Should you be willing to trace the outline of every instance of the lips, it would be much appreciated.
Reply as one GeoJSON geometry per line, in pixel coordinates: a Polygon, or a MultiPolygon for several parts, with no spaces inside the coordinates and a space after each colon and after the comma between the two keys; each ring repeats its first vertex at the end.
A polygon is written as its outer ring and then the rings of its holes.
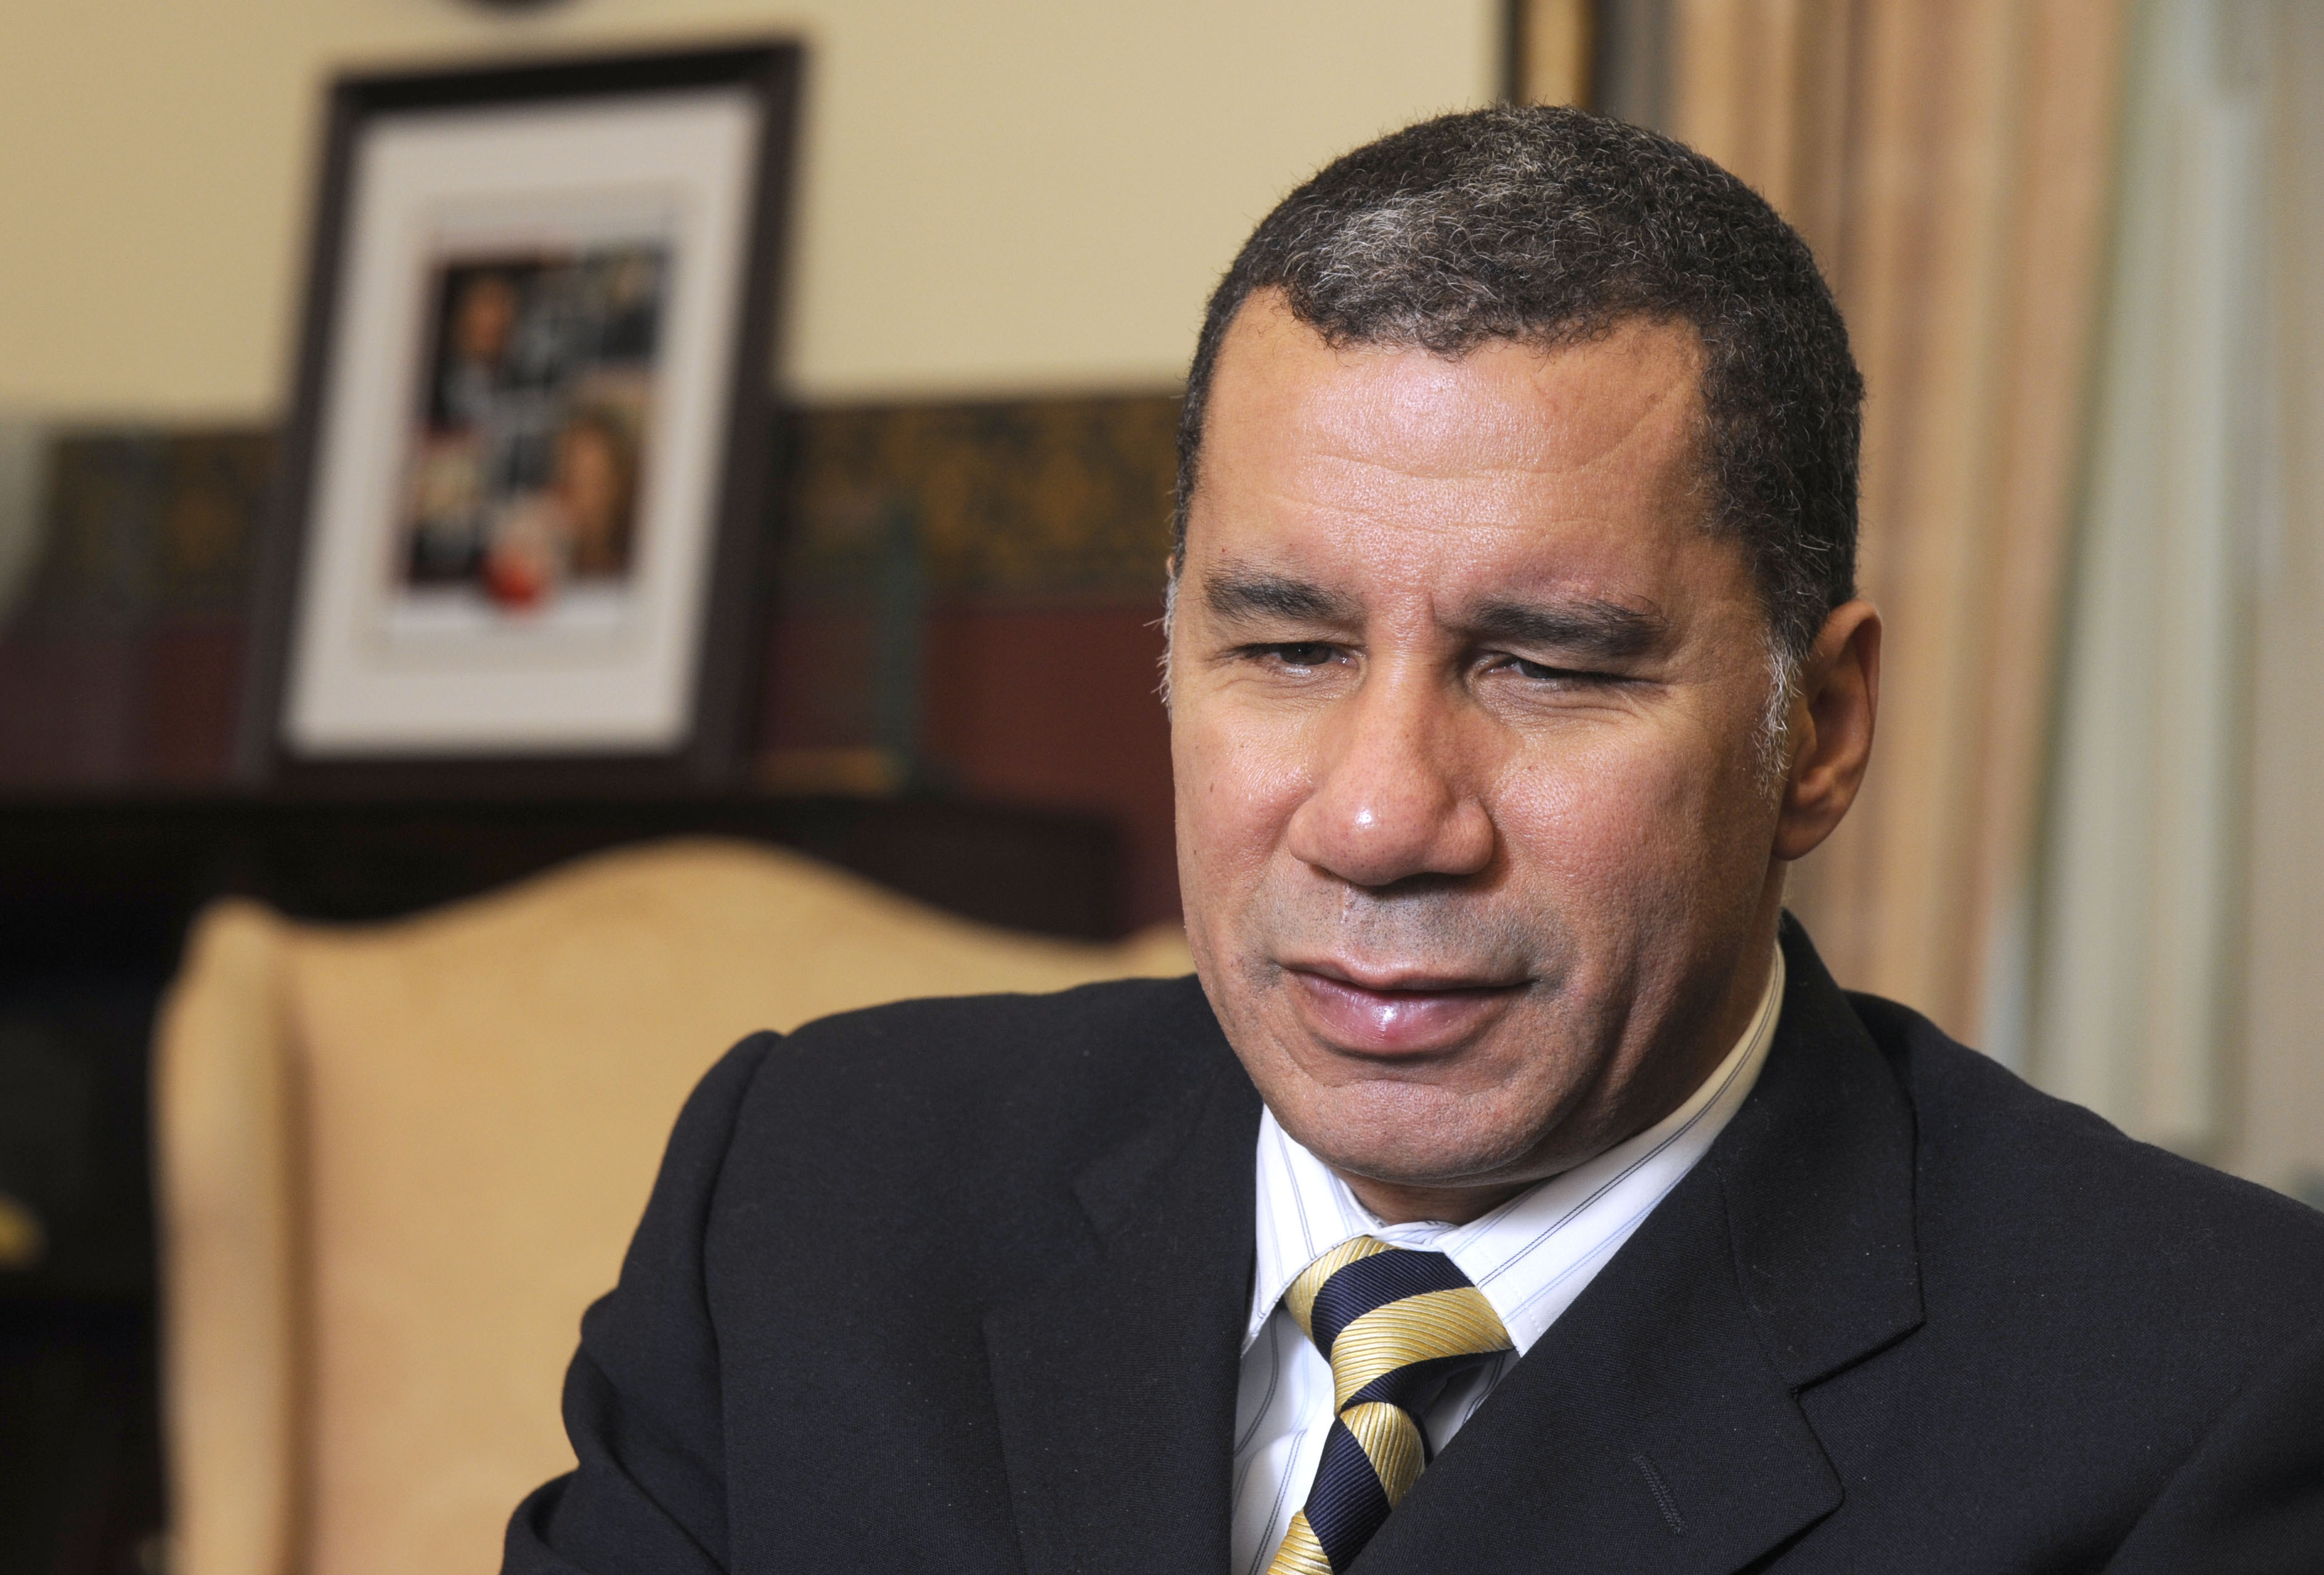
{"type": "Polygon", "coordinates": [[[1523,983],[1495,983],[1417,977],[1360,981],[1351,971],[1328,966],[1293,966],[1288,970],[1292,998],[1309,1027],[1326,1042],[1346,1050],[1374,1056],[1417,1056],[1445,1050],[1476,1036],[1525,989],[1523,983]]]}

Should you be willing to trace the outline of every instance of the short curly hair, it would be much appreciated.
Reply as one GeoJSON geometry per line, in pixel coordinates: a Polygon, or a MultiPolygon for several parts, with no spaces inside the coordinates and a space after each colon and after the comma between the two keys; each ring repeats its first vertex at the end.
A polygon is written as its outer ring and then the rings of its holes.
{"type": "Polygon", "coordinates": [[[1862,382],[1839,309],[1803,239],[1740,180],[1674,140],[1569,107],[1499,107],[1431,118],[1342,156],[1289,195],[1259,225],[1211,297],[1187,380],[1177,438],[1176,560],[1184,563],[1187,513],[1197,484],[1206,404],[1222,341],[1240,308],[1256,291],[1278,290],[1293,314],[1335,345],[1412,346],[1454,357],[1487,342],[1514,340],[1549,347],[1589,340],[1637,318],[1690,324],[1703,343],[1704,461],[1718,528],[1744,545],[1781,659],[1803,657],[1830,612],[1854,594],[1862,382]]]}

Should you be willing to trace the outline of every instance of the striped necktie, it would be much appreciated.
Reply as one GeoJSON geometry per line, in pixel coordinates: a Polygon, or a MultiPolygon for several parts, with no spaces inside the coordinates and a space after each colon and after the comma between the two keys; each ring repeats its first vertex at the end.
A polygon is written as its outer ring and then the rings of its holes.
{"type": "Polygon", "coordinates": [[[1428,1451],[1416,1414],[1451,1374],[1492,1353],[1512,1349],[1512,1341],[1491,1305],[1446,1255],[1396,1248],[1370,1237],[1357,1237],[1322,1255],[1297,1277],[1285,1294],[1285,1304],[1333,1368],[1336,1411],[1310,1493],[1268,1567],[1268,1575],[1334,1575],[1347,1570],[1423,1470],[1428,1451]]]}

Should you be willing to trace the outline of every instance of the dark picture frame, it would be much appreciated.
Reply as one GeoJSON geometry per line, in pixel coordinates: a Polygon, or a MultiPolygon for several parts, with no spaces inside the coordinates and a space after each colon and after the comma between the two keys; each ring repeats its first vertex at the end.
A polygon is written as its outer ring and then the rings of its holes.
{"type": "Polygon", "coordinates": [[[291,410],[258,573],[238,765],[244,778],[281,788],[392,794],[715,788],[734,776],[747,741],[758,550],[767,520],[773,435],[772,363],[802,66],[800,45],[781,41],[343,78],[330,88],[291,410]]]}

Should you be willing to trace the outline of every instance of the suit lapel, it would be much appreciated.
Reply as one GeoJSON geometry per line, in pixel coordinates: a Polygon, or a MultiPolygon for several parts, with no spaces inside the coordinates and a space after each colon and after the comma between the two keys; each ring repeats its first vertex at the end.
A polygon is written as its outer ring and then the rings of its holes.
{"type": "Polygon", "coordinates": [[[1908,1334],[1922,1316],[1910,1217],[1914,1136],[1909,1110],[1877,1050],[1800,933],[1787,919],[1784,936],[1789,981],[1776,1042],[1749,1100],[1704,1158],[1526,1356],[1423,1477],[1357,1562],[1359,1575],[1439,1570],[1636,1572],[1639,1575],[1726,1575],[1803,1533],[1840,1504],[1844,1488],[1796,1399],[1798,1391],[1908,1334]]]}
{"type": "Polygon", "coordinates": [[[1900,1079],[1820,961],[1800,926],[1784,916],[1788,985],[1777,1039],[1757,1088],[1705,1161],[1728,1199],[1737,1281],[1775,1368],[1794,1389],[1807,1387],[1895,1341],[1921,1325],[1923,1310],[1914,1220],[1917,1131],[1900,1079]]]}
{"type": "Polygon", "coordinates": [[[1227,1568],[1231,1433],[1241,1331],[1247,1317],[1255,1213],[1253,1165],[1260,1103],[1238,1065],[1228,1056],[1195,1094],[1082,1174],[1075,1190],[1101,1240],[1093,1256],[1025,1298],[996,1308],[985,1321],[990,1363],[1020,1543],[1032,1575],[1071,1570],[1217,1571],[1227,1568]]]}

